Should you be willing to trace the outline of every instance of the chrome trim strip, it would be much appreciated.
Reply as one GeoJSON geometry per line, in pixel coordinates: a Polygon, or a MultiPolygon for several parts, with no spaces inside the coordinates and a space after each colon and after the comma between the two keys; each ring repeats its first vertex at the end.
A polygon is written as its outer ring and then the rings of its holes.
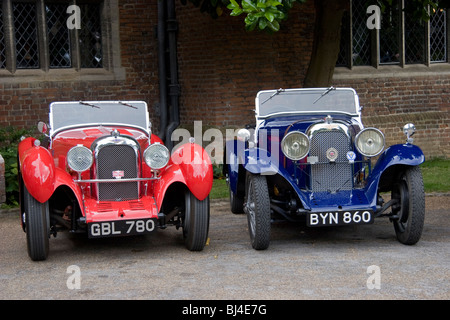
{"type": "Polygon", "coordinates": [[[143,181],[158,180],[161,178],[159,177],[153,177],[151,178],[145,178],[125,179],[97,179],[77,180],[73,180],[74,182],[79,183],[106,183],[125,182],[136,182],[143,181]]]}
{"type": "Polygon", "coordinates": [[[334,122],[330,124],[324,123],[320,123],[314,124],[312,125],[308,128],[306,133],[309,138],[312,139],[313,135],[321,131],[331,131],[335,130],[343,132],[347,137],[351,138],[350,127],[344,124],[336,122],[334,122]]]}

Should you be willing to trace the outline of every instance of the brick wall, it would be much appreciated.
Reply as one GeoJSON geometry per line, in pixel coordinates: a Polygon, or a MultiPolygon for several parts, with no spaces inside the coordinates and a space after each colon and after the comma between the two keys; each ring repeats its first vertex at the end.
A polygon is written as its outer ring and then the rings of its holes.
{"type": "Polygon", "coordinates": [[[387,78],[382,76],[376,76],[376,72],[365,77],[358,76],[356,80],[340,79],[339,73],[335,76],[334,85],[339,86],[351,86],[359,93],[360,103],[364,107],[362,113],[365,126],[372,126],[380,128],[386,136],[386,145],[405,142],[405,136],[401,130],[406,123],[414,123],[417,131],[413,138],[415,143],[422,149],[427,158],[440,157],[449,158],[450,150],[450,130],[449,126],[450,114],[450,73],[437,72],[433,75],[427,75],[423,72],[408,76],[411,72],[403,70],[401,76],[395,77],[391,76],[387,78]]]}
{"type": "Polygon", "coordinates": [[[290,13],[289,18],[278,33],[272,35],[265,32],[254,31],[250,32],[245,31],[242,17],[230,17],[228,12],[224,12],[222,16],[215,20],[206,14],[201,14],[198,9],[190,4],[177,7],[177,17],[179,21],[178,46],[179,64],[179,76],[182,90],[181,103],[181,120],[185,123],[191,123],[195,120],[202,120],[205,125],[230,127],[254,122],[254,99],[257,92],[264,89],[296,87],[300,86],[307,69],[312,45],[313,23],[314,11],[311,5],[298,6],[290,13]]]}

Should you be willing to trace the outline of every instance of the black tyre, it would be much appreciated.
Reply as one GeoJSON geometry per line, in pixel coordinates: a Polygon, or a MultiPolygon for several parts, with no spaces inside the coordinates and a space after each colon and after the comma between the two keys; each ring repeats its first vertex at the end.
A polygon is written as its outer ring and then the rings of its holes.
{"type": "Polygon", "coordinates": [[[257,250],[264,250],[269,247],[270,239],[271,226],[270,205],[270,201],[266,177],[259,175],[248,174],[246,181],[246,191],[245,208],[247,215],[248,225],[251,243],[252,247],[257,250]]]}
{"type": "Polygon", "coordinates": [[[425,210],[425,198],[422,174],[419,167],[409,167],[401,175],[399,180],[392,191],[392,198],[399,200],[399,205],[392,211],[398,218],[392,219],[398,241],[407,245],[412,245],[418,242],[421,236],[424,224],[425,210]]]}
{"type": "Polygon", "coordinates": [[[208,238],[209,226],[210,211],[209,196],[200,202],[189,190],[185,194],[185,210],[183,222],[183,235],[186,247],[191,251],[202,251],[208,238]]]}
{"type": "Polygon", "coordinates": [[[49,251],[49,209],[48,202],[42,203],[38,202],[28,191],[24,186],[24,211],[22,219],[24,219],[28,252],[29,257],[34,261],[41,261],[47,258],[49,251]]]}

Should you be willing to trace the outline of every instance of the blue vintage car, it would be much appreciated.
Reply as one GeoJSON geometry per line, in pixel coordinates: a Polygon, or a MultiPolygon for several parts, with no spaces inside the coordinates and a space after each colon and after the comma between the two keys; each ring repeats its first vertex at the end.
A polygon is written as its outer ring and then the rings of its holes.
{"type": "Polygon", "coordinates": [[[386,147],[383,133],[375,128],[365,128],[362,122],[358,95],[352,88],[325,88],[268,90],[257,93],[255,111],[256,123],[238,131],[237,138],[226,142],[224,170],[229,184],[231,211],[235,213],[247,213],[252,248],[259,250],[268,248],[270,241],[271,223],[280,219],[294,222],[305,221],[308,227],[372,224],[377,217],[388,217],[393,224],[397,238],[401,243],[411,245],[419,241],[423,228],[425,208],[423,181],[419,166],[426,159],[420,148],[413,144],[414,124],[406,124],[403,129],[407,142],[386,147]]]}

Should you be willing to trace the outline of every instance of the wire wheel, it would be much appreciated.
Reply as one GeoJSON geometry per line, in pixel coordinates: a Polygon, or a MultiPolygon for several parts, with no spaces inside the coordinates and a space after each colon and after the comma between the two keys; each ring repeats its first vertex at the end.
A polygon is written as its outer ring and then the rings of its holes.
{"type": "Polygon", "coordinates": [[[416,243],[420,240],[424,224],[425,208],[425,198],[422,175],[419,167],[409,167],[401,175],[399,181],[395,184],[391,194],[392,198],[398,200],[398,204],[393,210],[393,212],[396,217],[392,219],[398,241],[407,245],[412,245],[416,243]]]}
{"type": "Polygon", "coordinates": [[[271,222],[270,209],[270,201],[266,178],[265,176],[248,174],[246,181],[247,185],[246,192],[245,210],[247,214],[248,225],[251,243],[253,248],[257,250],[264,250],[268,248],[270,241],[271,222]]]}

